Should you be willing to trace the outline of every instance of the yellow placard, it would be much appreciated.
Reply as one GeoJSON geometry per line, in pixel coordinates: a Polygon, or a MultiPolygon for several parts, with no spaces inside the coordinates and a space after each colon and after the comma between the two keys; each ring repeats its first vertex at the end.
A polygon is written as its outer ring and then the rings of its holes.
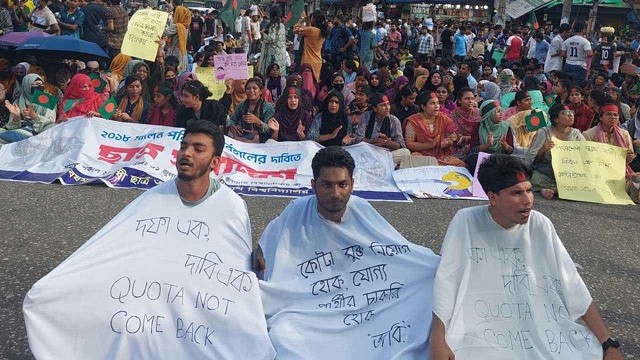
{"type": "MultiPolygon", "coordinates": [[[[226,90],[226,86],[224,82],[216,79],[215,74],[215,67],[197,67],[195,72],[196,78],[206,86],[213,94],[213,95],[207,99],[212,99],[219,100],[223,96],[226,90]]],[[[251,64],[248,68],[248,78],[253,77],[253,67],[251,64]]]]}
{"type": "Polygon", "coordinates": [[[213,94],[213,95],[207,99],[212,99],[219,100],[223,96],[226,90],[226,86],[224,82],[220,80],[216,80],[215,75],[215,68],[211,67],[197,67],[195,72],[196,78],[206,86],[213,94]]]}
{"type": "Polygon", "coordinates": [[[621,147],[606,144],[587,141],[563,141],[553,138],[555,146],[551,149],[552,165],[557,184],[559,198],[564,199],[605,204],[634,205],[625,190],[626,149],[621,147]]]}
{"type": "Polygon", "coordinates": [[[149,9],[142,9],[135,12],[128,24],[128,28],[125,34],[121,49],[121,53],[133,57],[151,61],[155,61],[158,50],[160,40],[164,31],[168,16],[168,13],[161,11],[149,9]]]}

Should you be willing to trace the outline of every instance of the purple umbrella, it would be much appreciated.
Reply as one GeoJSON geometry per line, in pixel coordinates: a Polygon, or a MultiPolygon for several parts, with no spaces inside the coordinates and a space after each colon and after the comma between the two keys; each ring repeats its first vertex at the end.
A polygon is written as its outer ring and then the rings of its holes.
{"type": "Polygon", "coordinates": [[[23,43],[32,38],[36,38],[41,37],[50,36],[49,34],[39,31],[28,31],[24,32],[11,32],[4,35],[0,37],[0,45],[3,45],[11,47],[16,47],[23,44],[23,43]]]}

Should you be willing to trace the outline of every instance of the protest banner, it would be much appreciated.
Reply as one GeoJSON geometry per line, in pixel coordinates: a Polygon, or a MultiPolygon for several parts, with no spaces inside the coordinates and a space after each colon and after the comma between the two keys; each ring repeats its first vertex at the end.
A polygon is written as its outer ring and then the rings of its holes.
{"type": "Polygon", "coordinates": [[[207,99],[220,100],[224,94],[226,90],[226,86],[223,80],[217,80],[215,74],[214,68],[210,67],[197,67],[195,73],[197,79],[201,82],[210,90],[213,95],[207,99]]]}
{"type": "Polygon", "coordinates": [[[156,58],[160,40],[166,25],[168,14],[167,12],[149,9],[142,9],[135,12],[128,23],[128,26],[122,43],[121,52],[132,57],[138,58],[151,61],[155,61],[156,58]]]}
{"type": "Polygon", "coordinates": [[[479,152],[473,177],[473,181],[472,190],[473,196],[484,199],[488,199],[488,198],[481,185],[478,179],[478,173],[480,165],[488,158],[491,154],[483,152],[479,152]]]}
{"type": "Polygon", "coordinates": [[[175,181],[170,181],[145,193],[132,202],[102,229],[55,269],[34,284],[26,296],[23,308],[30,348],[37,359],[106,359],[110,358],[187,359],[217,358],[222,359],[274,359],[275,353],[268,336],[257,278],[250,268],[250,257],[252,252],[250,223],[245,203],[224,184],[196,208],[184,205],[179,197],[175,181]]]}
{"type": "Polygon", "coordinates": [[[424,167],[408,168],[395,171],[393,175],[396,183],[399,188],[406,193],[417,198],[436,198],[485,200],[486,197],[482,198],[475,196],[472,191],[472,180],[473,178],[467,169],[463,167],[445,166],[426,166],[424,167]]]}
{"type": "MultiPolygon", "coordinates": [[[[57,180],[66,185],[77,185],[101,181],[111,187],[148,189],[176,177],[175,164],[184,129],[109,121],[98,118],[77,117],[26,140],[6,145],[0,148],[0,179],[33,182],[51,183],[57,180]]],[[[311,160],[321,146],[314,142],[284,142],[272,144],[246,144],[227,138],[217,176],[235,191],[246,195],[285,196],[296,197],[310,194],[311,160]]],[[[393,162],[389,151],[367,144],[359,144],[346,148],[356,159],[355,184],[355,193],[370,200],[411,201],[396,187],[393,177],[393,162]]]]}
{"type": "Polygon", "coordinates": [[[627,149],[607,144],[585,141],[562,141],[555,138],[553,140],[555,145],[551,150],[553,168],[558,190],[558,196],[563,199],[605,204],[634,205],[625,190],[626,150],[627,149]]]}
{"type": "Polygon", "coordinates": [[[230,78],[233,79],[247,79],[248,74],[247,55],[245,52],[240,54],[214,55],[215,75],[216,80],[222,81],[230,78]]]}
{"type": "Polygon", "coordinates": [[[431,322],[432,296],[432,285],[439,259],[431,250],[411,243],[403,237],[363,199],[352,196],[340,224],[325,220],[318,214],[316,197],[306,197],[293,201],[279,217],[267,226],[260,241],[266,261],[264,280],[260,284],[270,337],[280,359],[427,359],[429,353],[427,341],[431,322]]]}

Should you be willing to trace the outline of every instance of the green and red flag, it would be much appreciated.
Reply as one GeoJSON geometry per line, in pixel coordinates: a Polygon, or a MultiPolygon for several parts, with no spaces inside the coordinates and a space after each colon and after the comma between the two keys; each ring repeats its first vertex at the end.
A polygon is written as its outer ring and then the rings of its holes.
{"type": "Polygon", "coordinates": [[[110,119],[116,111],[118,107],[117,103],[113,97],[112,97],[106,101],[98,110],[98,113],[105,119],[110,119]]]}
{"type": "Polygon", "coordinates": [[[548,125],[546,120],[547,116],[545,112],[540,110],[535,109],[531,111],[531,113],[525,117],[525,123],[527,132],[532,132],[545,127],[548,125]]]}
{"type": "Polygon", "coordinates": [[[220,12],[219,18],[225,23],[227,27],[233,29],[234,23],[236,18],[240,12],[238,0],[226,0],[224,5],[220,12]]]}
{"type": "Polygon", "coordinates": [[[96,92],[101,93],[107,84],[106,80],[102,79],[102,78],[99,74],[95,73],[91,73],[90,75],[91,83],[94,88],[96,92]]]}
{"type": "Polygon", "coordinates": [[[36,89],[33,93],[31,101],[33,103],[42,106],[51,110],[53,110],[57,107],[58,101],[57,97],[53,96],[53,95],[43,91],[36,89]]]}
{"type": "Polygon", "coordinates": [[[529,19],[527,23],[531,31],[535,31],[539,29],[539,22],[538,24],[537,18],[535,14],[535,11],[532,11],[529,19]]]}
{"type": "Polygon", "coordinates": [[[547,95],[544,98],[545,103],[550,107],[555,104],[555,95],[551,94],[547,95]]]}
{"type": "Polygon", "coordinates": [[[305,6],[304,0],[295,0],[292,6],[291,11],[286,14],[283,20],[286,29],[292,28],[299,20],[305,12],[304,4],[305,6]]]}

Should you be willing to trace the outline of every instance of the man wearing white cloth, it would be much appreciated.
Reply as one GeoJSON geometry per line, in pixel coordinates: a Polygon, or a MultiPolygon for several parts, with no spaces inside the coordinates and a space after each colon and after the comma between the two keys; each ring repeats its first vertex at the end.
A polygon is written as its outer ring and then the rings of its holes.
{"type": "Polygon", "coordinates": [[[434,287],[434,313],[431,336],[431,360],[466,359],[603,359],[622,359],[618,341],[612,339],[587,289],[549,219],[537,211],[532,210],[533,200],[530,181],[531,169],[519,159],[505,155],[493,155],[479,167],[478,178],[489,199],[489,205],[460,210],[451,221],[441,251],[442,259],[438,269],[434,287]]]}
{"type": "Polygon", "coordinates": [[[364,200],[351,195],[354,183],[353,174],[355,163],[350,154],[340,147],[329,147],[318,151],[312,162],[313,177],[312,186],[316,195],[295,200],[266,228],[256,249],[255,268],[264,271],[264,280],[260,284],[270,337],[279,359],[425,359],[428,355],[428,334],[431,321],[432,284],[439,259],[431,250],[412,244],[401,235],[364,200]]]}
{"type": "Polygon", "coordinates": [[[178,179],[153,188],[136,199],[65,261],[35,284],[26,296],[23,307],[30,348],[37,359],[274,359],[275,352],[269,341],[257,280],[250,268],[251,240],[249,219],[245,203],[229,188],[210,178],[210,171],[217,166],[224,146],[224,136],[215,125],[201,120],[186,128],[177,157],[178,179]]]}

